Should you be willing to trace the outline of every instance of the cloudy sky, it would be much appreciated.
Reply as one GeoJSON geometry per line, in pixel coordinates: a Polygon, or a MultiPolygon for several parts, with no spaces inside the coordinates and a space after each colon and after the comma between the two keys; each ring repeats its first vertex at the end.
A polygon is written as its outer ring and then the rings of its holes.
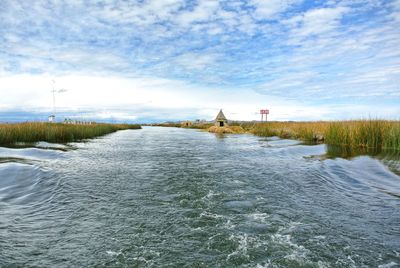
{"type": "Polygon", "coordinates": [[[52,79],[57,90],[66,88],[66,92],[56,93],[56,104],[58,117],[120,121],[148,122],[187,119],[212,119],[221,107],[229,119],[246,120],[259,120],[258,110],[269,107],[271,120],[320,120],[366,118],[400,119],[400,1],[378,0],[311,1],[291,0],[199,0],[195,1],[173,0],[103,1],[59,0],[34,1],[1,0],[0,5],[0,121],[43,120],[52,112],[52,79]]]}

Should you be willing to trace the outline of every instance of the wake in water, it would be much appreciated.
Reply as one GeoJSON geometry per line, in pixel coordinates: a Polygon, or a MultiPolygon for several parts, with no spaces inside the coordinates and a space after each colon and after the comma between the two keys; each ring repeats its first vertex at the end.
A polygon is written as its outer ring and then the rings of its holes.
{"type": "Polygon", "coordinates": [[[400,161],[394,157],[381,154],[371,155],[354,155],[345,158],[331,155],[324,145],[307,145],[294,141],[275,138],[267,139],[246,135],[229,135],[221,137],[193,130],[164,128],[144,128],[142,132],[124,131],[85,143],[77,143],[70,146],[40,143],[34,148],[0,148],[0,257],[3,266],[62,267],[124,266],[241,267],[394,267],[400,264],[400,197],[399,176],[397,172],[400,161]]]}

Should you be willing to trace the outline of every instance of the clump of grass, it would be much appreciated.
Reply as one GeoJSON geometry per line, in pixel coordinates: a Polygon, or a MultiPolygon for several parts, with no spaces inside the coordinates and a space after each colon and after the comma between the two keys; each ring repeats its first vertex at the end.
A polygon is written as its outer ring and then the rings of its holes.
{"type": "Polygon", "coordinates": [[[102,124],[80,125],[76,125],[32,122],[30,123],[6,124],[0,124],[0,145],[11,145],[17,143],[32,143],[42,141],[63,143],[77,141],[96,137],[111,133],[119,130],[130,129],[140,129],[141,125],[127,124],[102,124]]]}
{"type": "Polygon", "coordinates": [[[400,123],[397,123],[391,127],[384,133],[383,140],[383,148],[388,149],[393,149],[400,150],[400,123]]]}
{"type": "Polygon", "coordinates": [[[327,122],[269,122],[267,123],[260,123],[254,124],[250,131],[252,133],[259,136],[277,136],[281,138],[289,138],[298,139],[309,142],[324,141],[324,133],[327,127],[327,122]]]}
{"type": "Polygon", "coordinates": [[[358,120],[354,121],[334,122],[330,124],[325,135],[327,145],[342,146],[357,148],[395,149],[400,150],[400,122],[396,121],[378,120],[358,120]]]}
{"type": "Polygon", "coordinates": [[[232,134],[242,134],[246,132],[242,127],[238,126],[230,126],[222,127],[212,126],[207,129],[208,133],[209,132],[221,134],[227,133],[232,134]]]}
{"type": "Polygon", "coordinates": [[[256,124],[251,131],[252,133],[258,136],[270,137],[273,136],[279,136],[277,129],[275,129],[271,126],[267,124],[256,124]]]}

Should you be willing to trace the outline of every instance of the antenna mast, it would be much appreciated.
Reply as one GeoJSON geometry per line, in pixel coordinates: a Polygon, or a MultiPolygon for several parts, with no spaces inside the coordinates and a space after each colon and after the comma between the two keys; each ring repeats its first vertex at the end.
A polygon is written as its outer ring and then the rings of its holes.
{"type": "Polygon", "coordinates": [[[54,117],[56,113],[55,98],[55,92],[56,94],[55,85],[55,80],[52,80],[52,86],[53,102],[53,113],[54,117]]]}

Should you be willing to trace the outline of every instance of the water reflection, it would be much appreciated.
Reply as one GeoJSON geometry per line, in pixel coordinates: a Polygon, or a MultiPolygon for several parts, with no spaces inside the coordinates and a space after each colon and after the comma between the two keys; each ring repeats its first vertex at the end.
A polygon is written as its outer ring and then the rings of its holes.
{"type": "Polygon", "coordinates": [[[338,157],[347,159],[365,155],[371,156],[375,158],[382,159],[387,159],[400,160],[400,151],[396,150],[389,150],[370,148],[357,148],[345,147],[326,145],[327,151],[327,156],[330,158],[336,158],[338,157]]]}
{"type": "Polygon", "coordinates": [[[370,156],[380,161],[394,173],[400,176],[400,151],[396,150],[389,150],[369,148],[355,148],[345,147],[326,145],[326,153],[325,157],[333,159],[338,158],[350,159],[361,156],[370,156]]]}

